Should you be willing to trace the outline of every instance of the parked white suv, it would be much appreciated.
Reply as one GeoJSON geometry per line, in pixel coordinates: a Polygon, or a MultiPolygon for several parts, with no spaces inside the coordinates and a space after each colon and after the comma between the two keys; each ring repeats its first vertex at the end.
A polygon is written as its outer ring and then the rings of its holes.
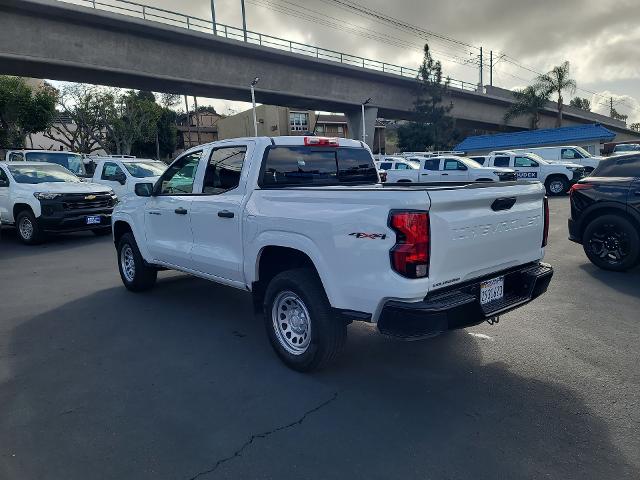
{"type": "Polygon", "coordinates": [[[552,268],[542,263],[548,228],[548,209],[541,184],[534,182],[421,186],[386,185],[379,183],[371,152],[357,140],[294,136],[229,139],[193,148],[178,157],[156,183],[136,184],[137,196],[123,200],[113,212],[113,229],[121,280],[130,291],[151,289],[161,268],[171,268],[253,293],[254,304],[262,311],[268,335],[277,354],[288,366],[301,371],[315,370],[333,359],[345,344],[347,324],[355,320],[375,323],[381,333],[407,338],[425,337],[490,320],[543,294],[551,278],[552,268]]]}
{"type": "Polygon", "coordinates": [[[399,169],[399,170],[410,169],[417,169],[419,166],[418,162],[413,162],[401,157],[385,157],[380,160],[375,162],[378,169],[385,171],[399,169]]]}
{"type": "Polygon", "coordinates": [[[82,180],[92,177],[87,172],[85,164],[82,155],[76,153],[65,151],[39,150],[30,149],[32,150],[23,149],[21,150],[8,150],[5,154],[5,161],[10,162],[18,161],[41,162],[52,163],[60,165],[70,171],[82,180]]]}
{"type": "Polygon", "coordinates": [[[167,165],[160,161],[148,159],[137,159],[117,157],[102,157],[98,159],[94,159],[95,163],[95,169],[92,182],[105,185],[113,189],[113,190],[121,201],[129,196],[134,195],[135,185],[139,183],[151,182],[155,183],[166,169],[167,165]]]}
{"type": "Polygon", "coordinates": [[[514,170],[507,168],[487,168],[468,158],[456,156],[445,156],[419,159],[419,168],[410,170],[388,170],[387,175],[387,182],[418,182],[422,183],[431,182],[483,182],[516,181],[516,176],[514,170]]]}
{"type": "Polygon", "coordinates": [[[56,164],[32,162],[0,162],[0,216],[2,224],[15,224],[19,239],[26,244],[35,244],[41,242],[47,233],[57,233],[86,230],[90,230],[99,235],[109,234],[111,230],[111,214],[117,198],[111,189],[106,186],[82,182],[68,170],[56,164]]]}

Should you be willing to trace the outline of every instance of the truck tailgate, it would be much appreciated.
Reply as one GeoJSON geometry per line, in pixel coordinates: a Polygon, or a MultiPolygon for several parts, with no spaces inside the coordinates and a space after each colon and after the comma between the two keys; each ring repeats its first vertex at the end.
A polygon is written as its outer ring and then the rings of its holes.
{"type": "Polygon", "coordinates": [[[428,190],[431,201],[430,215],[431,235],[431,256],[429,272],[430,289],[434,290],[541,259],[544,222],[544,189],[539,182],[459,190],[454,189],[428,190]]]}

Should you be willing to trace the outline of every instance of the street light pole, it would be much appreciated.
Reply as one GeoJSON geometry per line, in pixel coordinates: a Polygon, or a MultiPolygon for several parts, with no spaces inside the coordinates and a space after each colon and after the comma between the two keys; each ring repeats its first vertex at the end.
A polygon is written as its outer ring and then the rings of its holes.
{"type": "Polygon", "coordinates": [[[251,84],[250,84],[252,100],[253,108],[253,116],[254,132],[254,136],[257,137],[258,135],[258,126],[256,110],[255,89],[255,84],[256,86],[259,81],[259,77],[255,77],[251,84]]]}
{"type": "Polygon", "coordinates": [[[248,41],[247,36],[246,18],[245,1],[241,0],[241,4],[242,16],[243,27],[244,41],[246,42],[248,41]]]}
{"type": "Polygon", "coordinates": [[[372,99],[373,98],[369,98],[361,104],[362,114],[362,127],[361,131],[362,133],[361,138],[362,142],[366,143],[366,138],[365,117],[365,105],[367,105],[372,99]]]}
{"type": "Polygon", "coordinates": [[[214,4],[215,0],[211,0],[211,13],[213,30],[213,34],[216,35],[217,35],[216,15],[215,14],[215,6],[214,4]]]}

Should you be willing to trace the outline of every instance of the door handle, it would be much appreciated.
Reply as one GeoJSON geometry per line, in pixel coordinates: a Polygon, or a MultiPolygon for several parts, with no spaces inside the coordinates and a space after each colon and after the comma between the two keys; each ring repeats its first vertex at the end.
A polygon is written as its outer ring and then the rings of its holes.
{"type": "Polygon", "coordinates": [[[176,214],[185,215],[189,212],[185,209],[181,207],[176,209],[174,211],[176,214]]]}
{"type": "Polygon", "coordinates": [[[444,176],[448,176],[449,174],[447,173],[443,173],[440,175],[444,176]]]}
{"type": "Polygon", "coordinates": [[[155,211],[149,211],[148,213],[151,215],[159,215],[157,216],[161,215],[161,212],[155,211]]]}
{"type": "Polygon", "coordinates": [[[218,216],[224,218],[234,218],[234,213],[230,211],[226,210],[223,210],[218,212],[218,216]]]}

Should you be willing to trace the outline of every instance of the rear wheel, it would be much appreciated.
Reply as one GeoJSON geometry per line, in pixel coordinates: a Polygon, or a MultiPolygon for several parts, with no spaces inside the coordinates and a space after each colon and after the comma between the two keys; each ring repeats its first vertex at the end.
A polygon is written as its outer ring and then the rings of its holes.
{"type": "Polygon", "coordinates": [[[19,213],[16,220],[16,224],[18,236],[19,239],[23,244],[34,245],[42,242],[44,235],[38,224],[37,220],[31,211],[25,210],[19,213]]]}
{"type": "Polygon", "coordinates": [[[602,269],[616,271],[625,271],[635,266],[640,258],[640,236],[635,226],[627,219],[617,215],[604,215],[590,222],[585,230],[583,237],[583,248],[590,261],[602,269]]]}
{"type": "Polygon", "coordinates": [[[157,278],[157,269],[146,265],[138,248],[132,233],[125,233],[119,241],[117,250],[118,254],[118,263],[120,275],[123,283],[128,290],[135,292],[139,292],[147,290],[153,287],[157,278]]]}
{"type": "Polygon", "coordinates": [[[276,353],[287,366],[298,371],[306,372],[320,369],[330,363],[343,349],[346,339],[346,324],[334,316],[322,285],[316,273],[309,269],[296,269],[283,272],[275,276],[268,285],[263,303],[264,321],[270,341],[276,353]]]}
{"type": "Polygon", "coordinates": [[[561,175],[551,176],[545,183],[545,187],[549,195],[554,196],[558,196],[566,194],[568,191],[570,186],[569,182],[567,178],[561,175]]]}

